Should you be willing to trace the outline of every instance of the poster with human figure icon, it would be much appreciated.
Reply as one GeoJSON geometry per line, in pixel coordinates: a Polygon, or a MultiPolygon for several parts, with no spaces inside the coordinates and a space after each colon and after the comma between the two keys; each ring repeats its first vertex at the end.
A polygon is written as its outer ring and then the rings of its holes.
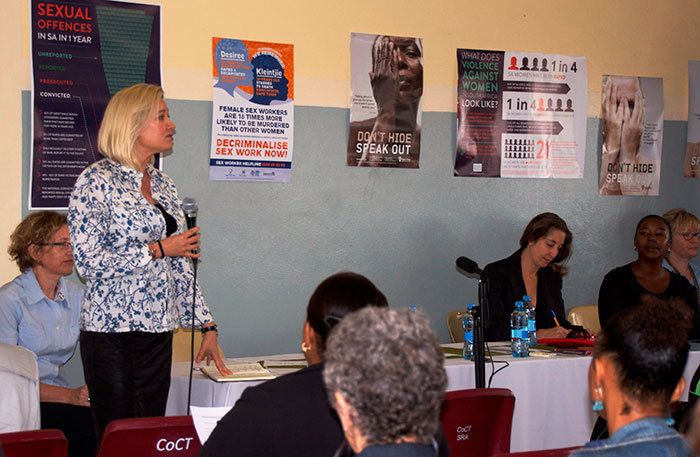
{"type": "Polygon", "coordinates": [[[351,56],[351,104],[349,134],[346,165],[355,166],[409,168],[419,168],[422,109],[423,73],[423,51],[421,38],[352,33],[350,46],[351,56]]]}
{"type": "Polygon", "coordinates": [[[700,61],[688,61],[688,92],[689,96],[688,103],[687,143],[684,165],[684,177],[691,177],[696,178],[700,177],[700,61]]]}
{"type": "Polygon", "coordinates": [[[664,111],[663,82],[661,78],[609,75],[602,75],[602,99],[601,110],[603,139],[599,188],[599,195],[622,195],[655,196],[659,195],[660,172],[663,136],[663,119],[664,111]]]}
{"type": "Polygon", "coordinates": [[[293,45],[220,38],[213,38],[213,109],[209,180],[238,181],[289,182],[291,177],[294,118],[294,66],[293,45]]]}
{"type": "Polygon", "coordinates": [[[458,81],[457,134],[454,176],[521,178],[583,178],[586,138],[587,88],[587,58],[552,54],[465,49],[457,49],[458,81]]]}

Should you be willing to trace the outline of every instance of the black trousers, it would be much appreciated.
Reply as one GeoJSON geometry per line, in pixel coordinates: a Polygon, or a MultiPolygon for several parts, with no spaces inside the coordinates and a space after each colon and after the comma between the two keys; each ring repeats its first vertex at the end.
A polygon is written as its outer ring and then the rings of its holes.
{"type": "Polygon", "coordinates": [[[94,457],[97,451],[95,431],[90,407],[79,406],[61,403],[45,402],[40,402],[41,426],[42,429],[58,429],[62,431],[68,440],[68,457],[94,457]]]}
{"type": "Polygon", "coordinates": [[[92,412],[98,444],[108,424],[113,420],[125,418],[164,416],[170,383],[170,377],[172,353],[172,332],[160,333],[130,332],[118,333],[80,332],[80,346],[85,378],[90,394],[92,412]]]}

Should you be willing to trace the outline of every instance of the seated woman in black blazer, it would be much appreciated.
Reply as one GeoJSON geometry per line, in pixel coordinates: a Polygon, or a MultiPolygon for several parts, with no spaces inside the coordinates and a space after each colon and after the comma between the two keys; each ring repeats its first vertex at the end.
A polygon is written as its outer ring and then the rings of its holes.
{"type": "Polygon", "coordinates": [[[529,295],[536,311],[537,339],[567,337],[572,326],[566,319],[563,299],[561,294],[562,276],[566,274],[566,268],[560,265],[569,258],[572,239],[572,235],[563,219],[553,213],[538,214],[527,225],[520,239],[520,249],[507,258],[487,265],[484,269],[489,284],[488,303],[488,313],[485,332],[488,341],[505,341],[510,339],[510,316],[514,309],[515,301],[521,301],[524,295],[529,295]],[[552,311],[560,325],[556,325],[552,311]]]}

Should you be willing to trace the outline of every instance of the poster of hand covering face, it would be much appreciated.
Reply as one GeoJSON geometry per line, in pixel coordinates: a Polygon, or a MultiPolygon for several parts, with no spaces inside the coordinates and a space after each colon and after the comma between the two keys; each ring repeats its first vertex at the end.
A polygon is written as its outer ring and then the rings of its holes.
{"type": "Polygon", "coordinates": [[[408,168],[419,168],[422,113],[423,72],[423,48],[421,38],[353,33],[351,37],[351,99],[350,122],[347,155],[347,166],[358,166],[408,168]]]}
{"type": "Polygon", "coordinates": [[[684,177],[692,177],[696,178],[700,177],[700,61],[688,61],[688,91],[689,95],[688,106],[687,141],[686,153],[684,163],[684,177]]]}
{"type": "Polygon", "coordinates": [[[586,132],[587,94],[587,65],[585,57],[579,57],[551,54],[462,49],[457,49],[458,78],[457,139],[454,176],[529,178],[583,178],[586,132]]]}
{"type": "Polygon", "coordinates": [[[67,209],[69,197],[76,179],[86,166],[103,158],[97,147],[98,130],[106,107],[111,97],[120,90],[138,83],[161,84],[161,10],[159,5],[103,0],[63,0],[57,3],[33,0],[31,5],[32,132],[29,186],[29,209],[51,208],[56,209],[67,209]]]}
{"type": "Polygon", "coordinates": [[[291,177],[294,118],[294,66],[293,45],[220,38],[213,38],[213,100],[212,139],[210,155],[210,180],[241,181],[289,182],[291,177]]]}
{"type": "Polygon", "coordinates": [[[603,75],[602,84],[602,99],[601,110],[603,139],[599,189],[599,195],[624,195],[659,196],[660,171],[663,135],[663,117],[664,113],[663,82],[661,78],[608,75],[603,75]]]}

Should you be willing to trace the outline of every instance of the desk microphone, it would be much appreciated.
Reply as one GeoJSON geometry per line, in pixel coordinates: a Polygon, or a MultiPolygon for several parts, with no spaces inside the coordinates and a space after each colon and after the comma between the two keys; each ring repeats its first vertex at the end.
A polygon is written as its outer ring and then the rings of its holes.
{"type": "Polygon", "coordinates": [[[456,265],[458,269],[469,274],[474,274],[481,275],[483,270],[479,268],[476,262],[466,257],[462,256],[456,260],[456,265]]]}
{"type": "Polygon", "coordinates": [[[484,348],[485,340],[485,322],[488,321],[488,285],[487,278],[476,262],[466,257],[462,256],[456,260],[456,265],[458,272],[470,278],[474,278],[474,274],[478,275],[479,281],[479,286],[478,290],[479,298],[479,305],[472,307],[472,314],[474,318],[474,332],[473,336],[475,371],[475,386],[478,388],[486,387],[485,378],[485,352],[484,348]]]}

